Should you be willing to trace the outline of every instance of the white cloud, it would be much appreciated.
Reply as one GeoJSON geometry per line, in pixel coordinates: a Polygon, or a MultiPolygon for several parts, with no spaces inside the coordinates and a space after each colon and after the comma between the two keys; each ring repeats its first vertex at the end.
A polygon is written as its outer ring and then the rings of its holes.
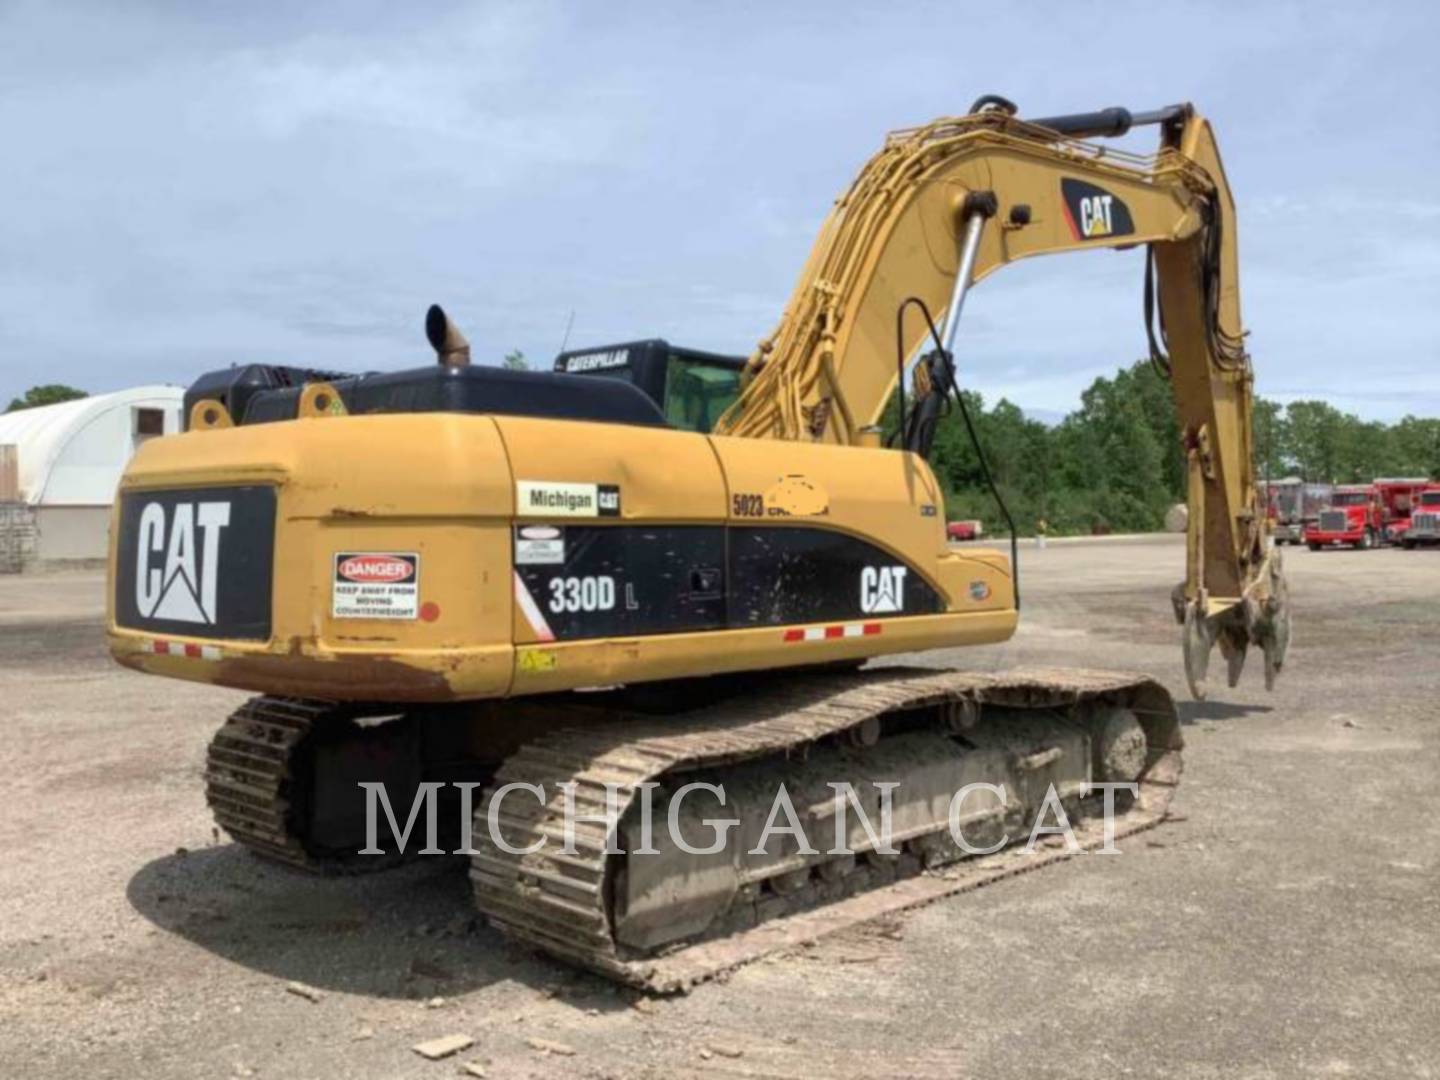
{"type": "MultiPolygon", "coordinates": [[[[1430,9],[1106,5],[1103,51],[1075,45],[1095,38],[1097,10],[985,15],[952,4],[891,8],[805,4],[745,11],[723,6],[509,5],[65,6],[30,3],[0,8],[0,123],[9,144],[0,191],[0,398],[58,378],[99,389],[150,378],[186,382],[207,367],[246,358],[378,369],[425,361],[419,319],[428,301],[445,302],[484,357],[517,347],[543,361],[576,311],[572,344],[652,335],[742,354],[775,323],[825,210],[889,129],[960,111],[981,91],[1004,91],[1031,114],[1194,99],[1216,122],[1240,205],[1244,304],[1262,393],[1322,393],[1367,415],[1440,414],[1440,389],[1429,375],[1440,334],[1440,206],[1430,197],[1440,149],[1415,111],[1438,96],[1428,48],[1440,23],[1430,9]]],[[[1099,256],[1011,267],[977,291],[960,337],[967,384],[1039,409],[1068,410],[1088,380],[1142,355],[1137,257],[1099,256]]]]}

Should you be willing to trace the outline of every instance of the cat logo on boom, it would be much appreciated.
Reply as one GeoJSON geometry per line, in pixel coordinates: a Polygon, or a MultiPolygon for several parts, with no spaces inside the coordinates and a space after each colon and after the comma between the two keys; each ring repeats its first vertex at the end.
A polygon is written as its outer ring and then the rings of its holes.
{"type": "Polygon", "coordinates": [[[1061,181],[1062,201],[1066,218],[1073,237],[1077,241],[1097,239],[1133,234],[1134,226],[1128,206],[1117,196],[1095,185],[1064,177],[1061,181]]]}
{"type": "Polygon", "coordinates": [[[1087,237],[1106,236],[1112,233],[1111,214],[1113,195],[1097,195],[1092,197],[1081,199],[1079,203],[1081,232],[1087,237]]]}

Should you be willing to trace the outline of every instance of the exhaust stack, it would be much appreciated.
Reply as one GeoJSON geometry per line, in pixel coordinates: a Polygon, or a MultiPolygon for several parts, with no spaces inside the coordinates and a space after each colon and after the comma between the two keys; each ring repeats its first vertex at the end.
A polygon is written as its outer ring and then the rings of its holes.
{"type": "Polygon", "coordinates": [[[438,362],[441,366],[454,369],[468,367],[471,362],[470,347],[466,338],[451,321],[439,305],[432,304],[426,314],[425,327],[427,339],[436,352],[438,362]]]}

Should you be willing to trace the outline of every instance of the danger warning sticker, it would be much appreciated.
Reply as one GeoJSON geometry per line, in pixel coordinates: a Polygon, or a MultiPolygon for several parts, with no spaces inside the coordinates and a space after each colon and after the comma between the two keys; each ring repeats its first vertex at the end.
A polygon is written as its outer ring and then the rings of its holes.
{"type": "Polygon", "coordinates": [[[352,619],[416,619],[418,615],[418,583],[419,557],[417,553],[371,552],[339,552],[335,554],[332,590],[332,617],[352,619]]]}

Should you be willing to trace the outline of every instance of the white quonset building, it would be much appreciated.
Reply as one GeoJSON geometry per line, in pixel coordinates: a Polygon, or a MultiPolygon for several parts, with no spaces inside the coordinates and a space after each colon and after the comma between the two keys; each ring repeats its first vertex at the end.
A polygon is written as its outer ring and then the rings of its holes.
{"type": "Polygon", "coordinates": [[[105,558],[109,511],[121,473],[137,447],[146,439],[180,431],[184,389],[166,386],[150,386],[93,396],[69,402],[0,414],[0,572],[88,563],[105,558]]]}

